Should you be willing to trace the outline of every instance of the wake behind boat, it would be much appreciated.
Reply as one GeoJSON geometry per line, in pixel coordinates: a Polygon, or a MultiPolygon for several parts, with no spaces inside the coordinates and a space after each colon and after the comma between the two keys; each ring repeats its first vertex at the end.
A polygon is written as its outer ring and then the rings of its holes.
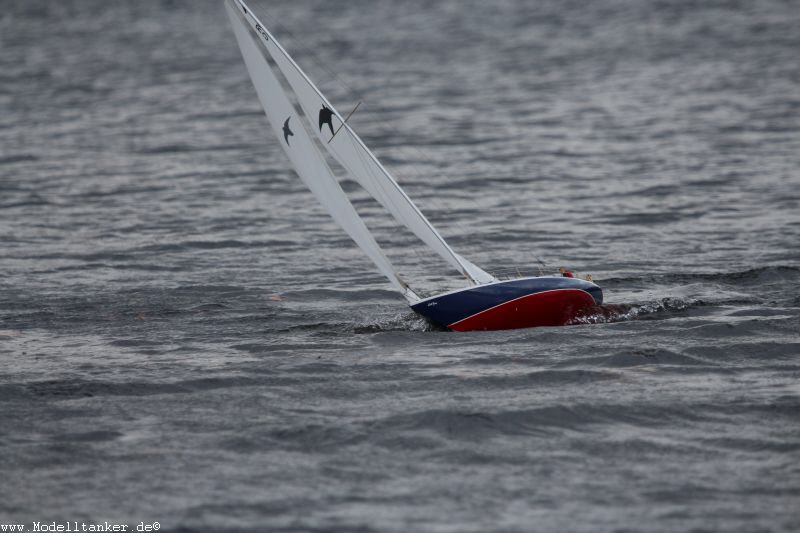
{"type": "Polygon", "coordinates": [[[602,303],[602,289],[592,282],[564,276],[546,276],[499,280],[454,251],[412,201],[339,113],[242,0],[225,0],[225,6],[246,66],[266,115],[280,143],[300,178],[336,221],[406,299],[413,310],[438,325],[459,331],[508,329],[570,324],[602,303]],[[421,298],[408,282],[399,275],[360,217],[328,164],[324,153],[328,154],[400,223],[407,228],[434,252],[466,278],[470,286],[428,298],[421,298]],[[278,78],[283,77],[286,89],[278,78]],[[297,108],[292,103],[290,95],[294,98],[297,108]]]}

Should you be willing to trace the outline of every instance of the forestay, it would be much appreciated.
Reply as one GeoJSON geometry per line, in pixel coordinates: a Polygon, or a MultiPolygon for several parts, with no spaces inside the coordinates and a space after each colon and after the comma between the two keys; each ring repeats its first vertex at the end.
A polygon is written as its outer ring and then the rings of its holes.
{"type": "Polygon", "coordinates": [[[473,284],[491,283],[495,278],[453,251],[437,231],[345,121],[335,108],[317,88],[277,41],[241,0],[229,0],[236,3],[248,24],[254,29],[264,48],[281,72],[296,95],[299,104],[311,123],[314,131],[321,143],[353,178],[393,215],[395,219],[406,227],[446,261],[467,277],[473,284]]]}
{"type": "Polygon", "coordinates": [[[374,239],[342,189],[322,154],[316,146],[296,112],[248,29],[230,3],[225,2],[226,10],[233,26],[236,38],[260,101],[272,127],[299,176],[333,218],[348,234],[401,293],[411,302],[418,301],[418,297],[399,276],[374,239]]]}

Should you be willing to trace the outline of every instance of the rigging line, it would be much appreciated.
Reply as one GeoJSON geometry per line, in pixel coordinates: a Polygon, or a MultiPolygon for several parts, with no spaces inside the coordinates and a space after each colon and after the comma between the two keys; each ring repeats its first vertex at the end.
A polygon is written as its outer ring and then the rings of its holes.
{"type": "Polygon", "coordinates": [[[362,102],[360,99],[359,101],[353,109],[347,116],[342,123],[336,130],[328,141],[327,144],[329,144],[346,123],[355,112],[361,104],[362,102]]]}

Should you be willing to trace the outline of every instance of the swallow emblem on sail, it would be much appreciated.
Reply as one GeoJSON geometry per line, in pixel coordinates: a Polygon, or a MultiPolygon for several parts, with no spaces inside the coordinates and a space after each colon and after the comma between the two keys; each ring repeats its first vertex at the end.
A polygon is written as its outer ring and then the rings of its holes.
{"type": "Polygon", "coordinates": [[[332,136],[335,134],[332,123],[333,114],[332,110],[323,104],[322,108],[319,112],[319,128],[321,132],[323,126],[326,124],[329,126],[332,136]]]}
{"type": "Polygon", "coordinates": [[[294,134],[291,130],[289,126],[289,121],[291,117],[292,116],[288,117],[284,123],[283,128],[283,132],[287,145],[290,145],[289,140],[289,136],[293,136],[294,134]]]}

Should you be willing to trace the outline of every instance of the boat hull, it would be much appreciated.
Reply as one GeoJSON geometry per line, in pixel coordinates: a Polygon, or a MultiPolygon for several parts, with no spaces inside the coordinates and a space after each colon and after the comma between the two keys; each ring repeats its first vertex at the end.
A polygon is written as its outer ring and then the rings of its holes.
{"type": "Polygon", "coordinates": [[[593,283],[575,278],[553,277],[533,277],[498,282],[466,288],[425,299],[411,306],[413,310],[439,325],[457,331],[486,331],[548,326],[558,326],[570,324],[587,315],[603,301],[602,290],[593,283]]]}

